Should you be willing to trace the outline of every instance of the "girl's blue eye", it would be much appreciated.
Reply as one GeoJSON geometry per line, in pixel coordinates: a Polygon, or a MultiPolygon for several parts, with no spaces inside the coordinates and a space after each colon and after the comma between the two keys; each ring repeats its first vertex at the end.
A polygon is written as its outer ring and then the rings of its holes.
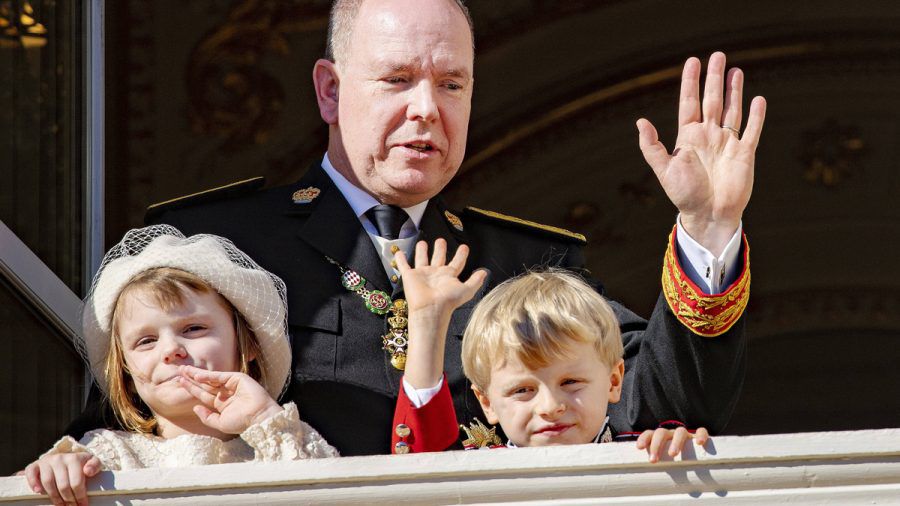
{"type": "Polygon", "coordinates": [[[151,336],[147,336],[149,337],[143,337],[136,341],[135,345],[139,347],[144,345],[151,344],[156,341],[156,338],[151,336]]]}

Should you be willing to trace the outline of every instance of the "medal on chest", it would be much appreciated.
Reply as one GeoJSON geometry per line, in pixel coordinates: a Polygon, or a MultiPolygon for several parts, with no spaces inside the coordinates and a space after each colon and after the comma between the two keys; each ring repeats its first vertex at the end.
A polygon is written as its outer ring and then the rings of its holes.
{"type": "Polygon", "coordinates": [[[398,370],[404,370],[406,361],[406,354],[408,342],[408,317],[407,304],[404,299],[393,300],[388,294],[380,290],[370,290],[366,288],[366,280],[358,272],[346,268],[330,258],[325,258],[339,269],[341,285],[346,289],[360,296],[366,308],[371,312],[379,316],[388,315],[387,320],[389,328],[386,334],[382,336],[382,349],[391,355],[391,365],[398,370]]]}

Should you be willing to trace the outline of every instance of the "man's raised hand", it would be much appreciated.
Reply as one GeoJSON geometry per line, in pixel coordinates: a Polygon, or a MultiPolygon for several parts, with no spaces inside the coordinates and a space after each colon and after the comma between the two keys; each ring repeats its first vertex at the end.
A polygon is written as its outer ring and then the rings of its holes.
{"type": "Polygon", "coordinates": [[[732,68],[725,77],[725,55],[719,51],[710,56],[702,102],[699,95],[701,62],[692,56],[685,64],[682,77],[678,119],[678,134],[671,154],[659,140],[656,128],[645,118],[637,120],[640,147],[645,159],[654,171],[667,195],[681,213],[681,223],[690,236],[718,257],[736,231],[751,194],[754,174],[755,153],[765,119],[766,103],[762,96],[752,99],[746,127],[741,135],[743,83],[745,77],[740,69],[732,68]]]}

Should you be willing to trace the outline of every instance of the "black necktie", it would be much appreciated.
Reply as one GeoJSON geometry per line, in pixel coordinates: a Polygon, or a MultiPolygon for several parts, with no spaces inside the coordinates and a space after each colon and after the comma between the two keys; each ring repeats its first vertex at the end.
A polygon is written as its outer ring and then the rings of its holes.
{"type": "Polygon", "coordinates": [[[399,234],[400,230],[409,217],[405,211],[401,208],[393,205],[377,205],[364,213],[375,226],[380,236],[386,239],[392,240],[399,238],[399,234]]]}

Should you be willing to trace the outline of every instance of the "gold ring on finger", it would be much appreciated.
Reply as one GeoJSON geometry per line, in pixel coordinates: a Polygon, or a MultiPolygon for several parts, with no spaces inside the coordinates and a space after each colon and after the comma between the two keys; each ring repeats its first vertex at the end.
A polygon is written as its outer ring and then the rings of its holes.
{"type": "Polygon", "coordinates": [[[734,133],[738,138],[740,137],[740,133],[738,129],[726,125],[722,125],[721,128],[726,129],[734,133]]]}

